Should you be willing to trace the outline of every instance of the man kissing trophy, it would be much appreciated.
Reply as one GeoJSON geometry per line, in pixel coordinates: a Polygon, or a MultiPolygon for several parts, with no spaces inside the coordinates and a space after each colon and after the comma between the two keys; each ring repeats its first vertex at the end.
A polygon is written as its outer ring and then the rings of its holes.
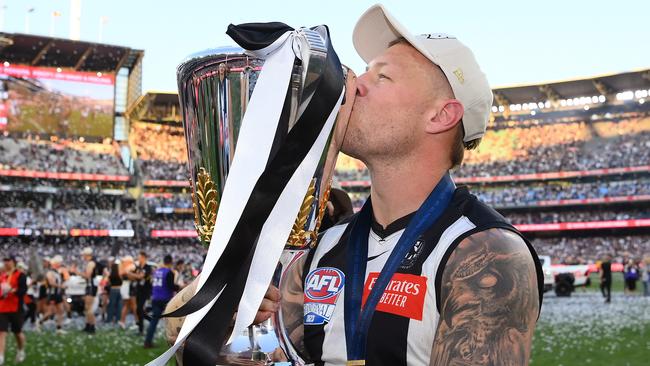
{"type": "Polygon", "coordinates": [[[199,239],[208,252],[201,274],[194,283],[176,296],[167,308],[168,331],[174,333],[175,341],[171,348],[148,365],[164,365],[176,352],[178,361],[186,365],[241,364],[272,365],[271,355],[261,350],[260,339],[270,337],[272,330],[288,362],[275,364],[303,365],[307,362],[299,343],[290,336],[302,327],[302,291],[296,293],[291,285],[295,278],[286,278],[287,269],[300,264],[309,248],[315,245],[321,221],[326,209],[334,165],[344,136],[355,93],[354,74],[341,64],[332,46],[327,26],[295,29],[281,23],[252,23],[229,27],[227,33],[241,48],[225,47],[194,54],[178,67],[179,96],[187,145],[195,222],[199,239]],[[271,321],[258,326],[251,326],[270,283],[276,283],[284,298],[297,300],[289,305],[282,305],[271,321]],[[237,353],[233,346],[246,333],[252,343],[248,353],[237,353]]]}

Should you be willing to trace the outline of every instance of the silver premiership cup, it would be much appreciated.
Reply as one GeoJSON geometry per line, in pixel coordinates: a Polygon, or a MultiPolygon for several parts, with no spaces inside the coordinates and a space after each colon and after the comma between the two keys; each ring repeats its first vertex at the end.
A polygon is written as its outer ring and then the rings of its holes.
{"type": "MultiPolygon", "coordinates": [[[[264,61],[237,47],[223,47],[191,55],[177,70],[180,102],[188,153],[189,177],[192,193],[195,226],[201,244],[207,247],[214,232],[220,200],[233,158],[237,152],[237,145],[240,128],[264,61]]],[[[326,212],[331,180],[336,160],[345,132],[355,93],[354,73],[343,66],[346,82],[345,101],[339,112],[332,132],[326,145],[283,252],[274,281],[287,301],[272,319],[262,324],[248,328],[248,333],[222,349],[224,364],[272,364],[283,359],[291,365],[304,365],[310,361],[301,346],[302,320],[302,293],[299,282],[306,252],[315,245],[321,222],[326,212]],[[279,346],[283,352],[268,349],[269,344],[279,346]],[[233,349],[233,345],[239,345],[240,349],[233,349]]],[[[313,96],[315,84],[323,72],[329,39],[326,28],[322,26],[309,29],[304,28],[297,30],[299,60],[294,63],[289,88],[278,92],[287,94],[285,110],[289,112],[288,125],[278,134],[289,134],[313,96]]]]}

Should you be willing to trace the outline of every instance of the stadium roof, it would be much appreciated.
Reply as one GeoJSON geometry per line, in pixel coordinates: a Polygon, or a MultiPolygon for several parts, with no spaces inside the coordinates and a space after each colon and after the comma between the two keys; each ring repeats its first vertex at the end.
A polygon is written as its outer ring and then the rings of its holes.
{"type": "Polygon", "coordinates": [[[8,33],[0,32],[0,62],[5,62],[35,66],[57,67],[73,69],[79,71],[104,72],[116,72],[123,67],[131,69],[144,54],[144,50],[138,50],[127,47],[43,36],[15,33],[8,33]]]}
{"type": "Polygon", "coordinates": [[[149,91],[143,95],[127,110],[126,115],[129,119],[145,122],[176,124],[181,123],[179,99],[177,93],[173,92],[167,92],[149,91]]]}
{"type": "Polygon", "coordinates": [[[600,75],[591,77],[532,84],[507,86],[494,88],[493,90],[495,94],[494,105],[503,105],[534,102],[542,102],[586,96],[603,95],[610,97],[615,93],[631,90],[650,89],[650,69],[643,69],[628,72],[600,75]]]}

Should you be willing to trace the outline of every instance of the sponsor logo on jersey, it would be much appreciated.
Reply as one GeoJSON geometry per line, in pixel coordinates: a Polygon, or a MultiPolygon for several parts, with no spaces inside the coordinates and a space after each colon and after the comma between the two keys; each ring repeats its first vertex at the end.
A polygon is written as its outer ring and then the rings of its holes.
{"type": "Polygon", "coordinates": [[[304,298],[304,325],[320,325],[330,321],[336,305],[336,301],[343,288],[345,280],[345,275],[339,269],[332,267],[317,268],[308,274],[305,281],[304,298]]]}
{"type": "MultiPolygon", "coordinates": [[[[427,289],[427,278],[425,277],[411,274],[395,273],[386,288],[377,306],[376,310],[401,316],[417,320],[422,320],[425,297],[427,289]]],[[[365,284],[362,302],[364,304],[370,292],[374,286],[379,275],[379,272],[371,272],[368,277],[365,284]]]]}

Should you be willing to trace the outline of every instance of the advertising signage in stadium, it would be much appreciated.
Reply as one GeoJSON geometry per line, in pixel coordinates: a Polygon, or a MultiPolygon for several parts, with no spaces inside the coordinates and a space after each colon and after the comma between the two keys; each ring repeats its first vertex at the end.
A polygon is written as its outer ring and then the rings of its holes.
{"type": "Polygon", "coordinates": [[[129,176],[123,175],[109,175],[85,173],[70,173],[48,172],[25,170],[12,170],[0,169],[0,176],[27,178],[55,179],[60,180],[69,180],[92,181],[100,181],[123,182],[129,181],[129,176]]]}
{"type": "Polygon", "coordinates": [[[157,237],[161,238],[168,237],[197,237],[197,233],[196,230],[151,230],[151,237],[157,237]]]}
{"type": "Polygon", "coordinates": [[[29,132],[53,135],[99,137],[109,137],[113,135],[114,105],[114,76],[97,73],[70,71],[59,68],[49,68],[20,65],[11,65],[7,66],[0,64],[0,128],[15,132],[29,132]]]}
{"type": "Polygon", "coordinates": [[[567,222],[544,224],[523,224],[515,225],[516,228],[522,232],[560,231],[579,230],[609,229],[630,228],[635,228],[650,227],[650,219],[637,219],[635,220],[617,220],[601,221],[579,222],[567,222]]]}
{"type": "Polygon", "coordinates": [[[48,236],[63,236],[86,237],[134,237],[134,230],[116,230],[108,229],[110,230],[82,229],[44,229],[40,230],[36,229],[12,228],[0,228],[0,237],[5,236],[39,236],[43,235],[48,236]]]}

